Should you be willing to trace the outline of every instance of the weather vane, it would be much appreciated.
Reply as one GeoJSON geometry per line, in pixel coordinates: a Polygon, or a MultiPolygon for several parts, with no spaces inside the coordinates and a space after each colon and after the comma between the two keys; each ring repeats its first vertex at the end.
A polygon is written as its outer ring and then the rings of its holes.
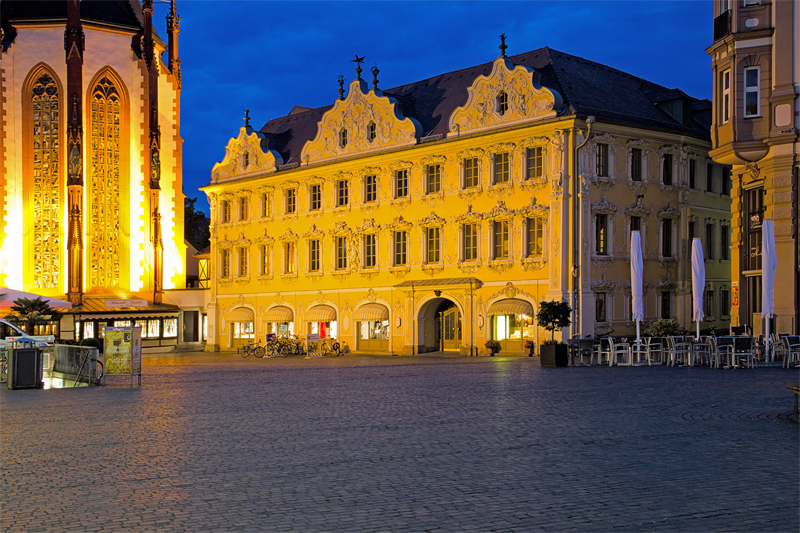
{"type": "Polygon", "coordinates": [[[360,76],[362,71],[361,67],[361,63],[364,62],[366,56],[363,56],[359,57],[356,53],[355,58],[355,59],[350,61],[357,63],[357,67],[355,71],[357,75],[357,79],[361,80],[360,76]]]}

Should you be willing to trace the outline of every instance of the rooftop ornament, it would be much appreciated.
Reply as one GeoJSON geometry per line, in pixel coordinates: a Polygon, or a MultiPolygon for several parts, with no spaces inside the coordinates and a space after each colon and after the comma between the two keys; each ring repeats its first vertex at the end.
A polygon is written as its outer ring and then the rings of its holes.
{"type": "Polygon", "coordinates": [[[357,66],[355,70],[357,77],[358,80],[361,80],[361,74],[362,70],[361,68],[361,64],[365,59],[366,56],[363,56],[359,57],[356,53],[355,58],[355,59],[350,61],[357,63],[357,66]]]}
{"type": "Polygon", "coordinates": [[[378,89],[378,80],[377,76],[380,71],[377,65],[377,63],[375,63],[373,67],[371,69],[373,76],[372,85],[373,83],[373,89],[376,90],[378,89]]]}
{"type": "Polygon", "coordinates": [[[339,98],[340,100],[344,100],[344,85],[345,79],[341,72],[338,78],[339,90],[338,89],[339,94],[339,98]]]}
{"type": "Polygon", "coordinates": [[[246,108],[245,116],[243,118],[245,122],[245,127],[250,127],[250,123],[249,108],[246,108]]]}
{"type": "Polygon", "coordinates": [[[502,44],[498,47],[501,51],[500,57],[506,58],[506,49],[508,48],[506,44],[505,43],[506,37],[505,33],[500,34],[501,43],[502,44]]]}

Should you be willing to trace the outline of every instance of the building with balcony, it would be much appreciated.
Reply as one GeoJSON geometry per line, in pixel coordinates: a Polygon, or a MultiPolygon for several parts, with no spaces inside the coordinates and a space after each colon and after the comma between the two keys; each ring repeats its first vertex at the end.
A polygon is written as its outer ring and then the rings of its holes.
{"type": "Polygon", "coordinates": [[[503,353],[522,354],[526,339],[537,345],[546,338],[534,319],[541,300],[568,300],[573,308],[573,324],[558,337],[635,334],[630,309],[630,234],[637,229],[643,237],[646,321],[672,317],[691,327],[691,235],[704,239],[707,251],[707,318],[704,327],[728,327],[730,259],[727,255],[730,211],[729,183],[724,168],[710,160],[708,130],[711,103],[584,59],[547,48],[507,57],[504,42],[495,61],[381,91],[375,65],[370,81],[362,79],[360,62],[350,83],[339,77],[339,99],[318,110],[298,106],[256,130],[247,119],[214,168],[205,190],[211,206],[210,301],[208,308],[208,350],[227,350],[268,334],[313,333],[337,338],[352,352],[407,354],[444,351],[483,354],[486,340],[499,340],[503,353]]]}
{"type": "Polygon", "coordinates": [[[730,238],[732,278],[732,323],[746,326],[757,334],[762,331],[761,225],[764,219],[773,219],[778,260],[772,331],[797,333],[800,310],[800,248],[798,244],[798,183],[800,111],[800,6],[797,2],[770,0],[714,0],[714,44],[707,49],[712,58],[714,82],[713,96],[712,157],[718,163],[732,166],[732,213],[730,238]]]}

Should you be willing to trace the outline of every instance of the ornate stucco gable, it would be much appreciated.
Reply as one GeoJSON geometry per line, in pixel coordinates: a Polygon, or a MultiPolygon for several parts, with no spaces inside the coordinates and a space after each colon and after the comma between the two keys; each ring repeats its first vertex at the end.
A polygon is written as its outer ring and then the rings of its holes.
{"type": "Polygon", "coordinates": [[[421,126],[417,120],[404,116],[394,98],[386,96],[378,89],[368,90],[367,83],[359,78],[350,83],[347,97],[336,101],[331,109],[324,114],[318,124],[315,138],[304,145],[301,155],[302,163],[307,164],[328,160],[344,156],[366,153],[383,149],[414,145],[422,132],[421,126]]]}
{"type": "Polygon", "coordinates": [[[264,134],[255,131],[248,124],[239,129],[238,137],[230,139],[226,148],[225,156],[221,162],[215,163],[211,173],[212,182],[223,181],[235,177],[259,173],[267,173],[274,172],[278,166],[283,164],[283,160],[280,154],[276,151],[268,148],[268,140],[264,134]]]}
{"type": "Polygon", "coordinates": [[[468,89],[468,99],[465,105],[457,108],[449,118],[449,130],[451,135],[484,130],[494,127],[555,117],[563,106],[563,100],[557,92],[540,85],[538,73],[529,67],[517,66],[504,57],[499,57],[495,60],[491,73],[487,76],[479,75],[468,89]],[[505,94],[505,106],[501,105],[501,94],[505,94]]]}

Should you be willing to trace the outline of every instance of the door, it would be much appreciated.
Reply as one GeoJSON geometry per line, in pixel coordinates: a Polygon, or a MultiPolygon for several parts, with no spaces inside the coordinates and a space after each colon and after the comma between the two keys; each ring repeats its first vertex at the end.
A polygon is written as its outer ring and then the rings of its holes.
{"type": "Polygon", "coordinates": [[[184,326],[183,337],[183,342],[198,342],[198,319],[199,311],[185,311],[183,314],[183,322],[184,326]]]}
{"type": "Polygon", "coordinates": [[[462,336],[460,312],[458,308],[454,306],[441,314],[441,337],[442,341],[441,350],[446,351],[460,349],[462,336]]]}

